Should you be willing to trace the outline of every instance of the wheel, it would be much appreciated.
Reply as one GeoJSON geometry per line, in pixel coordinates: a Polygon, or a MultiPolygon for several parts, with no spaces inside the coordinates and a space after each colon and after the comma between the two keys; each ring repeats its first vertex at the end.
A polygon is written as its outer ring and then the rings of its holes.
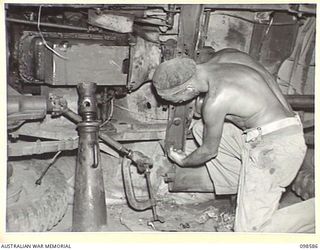
{"type": "Polygon", "coordinates": [[[13,174],[10,179],[8,184],[7,201],[6,228],[8,232],[26,232],[33,231],[37,232],[42,231],[48,231],[62,219],[67,209],[68,203],[68,191],[66,179],[60,170],[53,166],[48,170],[42,181],[41,185],[36,185],[35,183],[47,165],[42,161],[29,160],[31,161],[11,162],[13,169],[13,174]]]}

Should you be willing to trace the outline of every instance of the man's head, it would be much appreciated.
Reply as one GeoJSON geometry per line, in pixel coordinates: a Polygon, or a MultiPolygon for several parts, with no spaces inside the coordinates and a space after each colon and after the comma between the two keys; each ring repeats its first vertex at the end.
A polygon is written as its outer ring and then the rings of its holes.
{"type": "Polygon", "coordinates": [[[169,101],[176,102],[180,102],[190,100],[197,96],[199,93],[196,89],[194,83],[192,79],[196,73],[196,63],[192,59],[184,58],[177,58],[161,63],[156,70],[153,76],[153,84],[156,89],[158,94],[163,98],[169,101]]]}

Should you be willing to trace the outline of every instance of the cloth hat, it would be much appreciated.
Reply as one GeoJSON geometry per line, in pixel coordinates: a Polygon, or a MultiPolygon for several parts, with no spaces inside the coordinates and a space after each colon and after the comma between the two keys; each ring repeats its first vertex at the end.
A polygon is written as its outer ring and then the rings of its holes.
{"type": "Polygon", "coordinates": [[[196,71],[196,64],[194,60],[187,58],[175,58],[164,62],[159,65],[155,72],[153,76],[153,84],[156,89],[158,93],[163,92],[166,90],[178,90],[176,92],[184,88],[183,84],[187,81],[192,78],[196,71]]]}

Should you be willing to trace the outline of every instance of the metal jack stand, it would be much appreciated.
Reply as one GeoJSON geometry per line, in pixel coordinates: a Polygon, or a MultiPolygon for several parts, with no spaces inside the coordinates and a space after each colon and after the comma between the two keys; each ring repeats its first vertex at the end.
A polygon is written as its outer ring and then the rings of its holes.
{"type": "Polygon", "coordinates": [[[157,221],[163,223],[164,219],[156,213],[156,200],[153,193],[150,177],[150,169],[153,165],[151,159],[138,151],[132,151],[121,144],[105,133],[100,133],[99,128],[99,122],[97,122],[97,106],[95,94],[96,86],[94,83],[83,83],[78,85],[79,93],[79,110],[80,116],[68,108],[66,99],[54,95],[50,97],[50,111],[56,115],[63,115],[69,119],[77,123],[79,134],[79,142],[77,163],[73,217],[73,231],[98,231],[100,227],[106,224],[106,210],[105,197],[102,173],[100,162],[100,156],[98,142],[98,137],[111,147],[118,151],[123,158],[122,165],[122,171],[126,196],[130,206],[136,210],[141,211],[151,208],[153,213],[153,218],[150,223],[157,221]],[[133,189],[130,168],[131,163],[135,164],[139,171],[143,172],[146,178],[149,195],[149,199],[145,200],[137,200],[133,189]]]}
{"type": "Polygon", "coordinates": [[[99,123],[97,119],[96,87],[96,83],[81,83],[78,85],[79,97],[79,112],[83,120],[78,125],[79,139],[79,143],[76,170],[75,179],[75,189],[73,213],[73,220],[72,231],[80,232],[85,231],[100,231],[102,226],[107,224],[107,213],[106,209],[104,185],[102,172],[102,168],[100,164],[100,153],[98,141],[99,133],[99,123]]]}

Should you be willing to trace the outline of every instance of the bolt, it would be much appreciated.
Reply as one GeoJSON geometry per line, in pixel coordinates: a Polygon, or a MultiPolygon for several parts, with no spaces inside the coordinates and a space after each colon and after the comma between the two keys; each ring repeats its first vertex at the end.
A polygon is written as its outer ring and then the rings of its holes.
{"type": "Polygon", "coordinates": [[[179,126],[181,123],[181,118],[177,117],[173,119],[173,124],[177,126],[179,126]]]}

